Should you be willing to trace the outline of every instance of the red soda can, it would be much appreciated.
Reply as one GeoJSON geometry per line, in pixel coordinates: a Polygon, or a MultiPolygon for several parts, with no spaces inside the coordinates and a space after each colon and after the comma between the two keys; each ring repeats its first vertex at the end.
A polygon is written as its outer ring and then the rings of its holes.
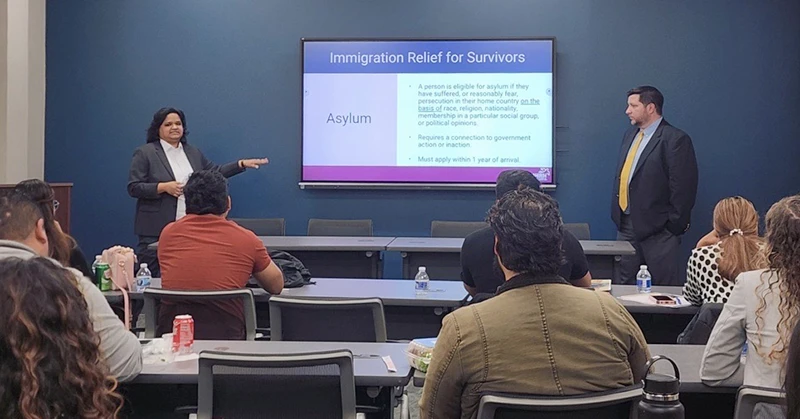
{"type": "Polygon", "coordinates": [[[173,353],[182,354],[187,354],[192,352],[192,350],[194,339],[194,322],[192,316],[187,314],[188,315],[179,315],[174,318],[173,325],[173,336],[172,349],[173,353]]]}

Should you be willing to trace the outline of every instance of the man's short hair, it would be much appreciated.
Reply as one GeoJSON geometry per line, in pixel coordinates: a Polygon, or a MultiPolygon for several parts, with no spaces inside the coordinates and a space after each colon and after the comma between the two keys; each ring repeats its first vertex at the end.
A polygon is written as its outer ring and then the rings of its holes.
{"type": "Polygon", "coordinates": [[[497,239],[496,250],[501,263],[508,270],[519,273],[529,273],[537,276],[558,274],[560,268],[564,261],[562,248],[563,234],[563,225],[557,202],[548,195],[530,188],[525,188],[509,192],[501,197],[489,211],[488,221],[497,239]]]}
{"type": "Polygon", "coordinates": [[[505,170],[499,174],[496,183],[496,198],[499,199],[506,194],[511,191],[517,190],[521,187],[526,187],[537,191],[541,191],[541,185],[538,179],[530,172],[526,170],[505,170]]]}
{"type": "Polygon", "coordinates": [[[13,192],[0,198],[0,239],[4,240],[21,241],[26,239],[36,227],[37,221],[44,218],[37,204],[21,193],[13,192]]]}
{"type": "Polygon", "coordinates": [[[186,201],[186,213],[200,215],[208,214],[221,215],[225,213],[228,209],[228,190],[227,181],[223,175],[217,170],[202,170],[192,174],[184,187],[183,191],[186,201]]]}
{"type": "Polygon", "coordinates": [[[655,105],[657,114],[661,116],[664,102],[664,98],[661,92],[656,88],[652,86],[639,86],[628,91],[627,96],[628,97],[635,94],[639,95],[639,100],[645,107],[651,103],[655,105]]]}

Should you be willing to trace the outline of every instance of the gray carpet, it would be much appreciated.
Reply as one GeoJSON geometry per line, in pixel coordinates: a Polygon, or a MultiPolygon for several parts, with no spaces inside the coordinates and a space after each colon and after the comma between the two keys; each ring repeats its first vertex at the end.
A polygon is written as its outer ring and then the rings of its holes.
{"type": "MultiPolygon", "coordinates": [[[[422,392],[422,388],[414,387],[413,383],[409,383],[405,390],[408,395],[409,401],[408,403],[409,407],[410,418],[415,419],[419,419],[420,416],[419,411],[419,402],[422,392]]],[[[402,419],[400,415],[401,411],[400,406],[395,409],[393,417],[397,419],[402,419]]]]}

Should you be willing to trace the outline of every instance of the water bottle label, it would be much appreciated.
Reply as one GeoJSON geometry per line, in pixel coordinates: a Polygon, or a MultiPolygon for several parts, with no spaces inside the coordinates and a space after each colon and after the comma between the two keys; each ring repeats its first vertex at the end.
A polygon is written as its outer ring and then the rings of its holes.
{"type": "Polygon", "coordinates": [[[636,280],[636,284],[638,292],[650,292],[652,285],[652,280],[650,276],[645,276],[638,273],[636,280]]]}
{"type": "Polygon", "coordinates": [[[428,282],[426,281],[415,281],[415,289],[418,290],[427,290],[428,284],[428,282]]]}
{"type": "Polygon", "coordinates": [[[143,292],[146,288],[150,286],[151,280],[152,279],[148,276],[143,275],[136,278],[136,291],[139,292],[143,292]]]}

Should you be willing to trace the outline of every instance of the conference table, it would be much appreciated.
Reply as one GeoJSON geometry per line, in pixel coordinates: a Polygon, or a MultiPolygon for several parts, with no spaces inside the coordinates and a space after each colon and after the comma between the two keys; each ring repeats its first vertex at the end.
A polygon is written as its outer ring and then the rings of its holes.
{"type": "MultiPolygon", "coordinates": [[[[677,337],[686,327],[700,308],[696,306],[673,307],[662,305],[644,304],[633,301],[620,299],[619,300],[631,314],[643,332],[648,343],[655,344],[673,344],[677,342],[677,337]]],[[[611,294],[615,297],[638,294],[636,286],[630,285],[612,285],[611,294]]],[[[651,292],[681,296],[683,287],[675,286],[653,286],[651,292]]]]}
{"type": "MultiPolygon", "coordinates": [[[[395,237],[339,237],[317,236],[258,236],[270,252],[277,250],[288,252],[300,260],[309,271],[316,277],[371,278],[381,278],[383,274],[383,267],[381,253],[395,237]]],[[[153,249],[157,249],[158,241],[148,246],[153,249]]]]}
{"type": "MultiPolygon", "coordinates": [[[[735,397],[738,387],[712,387],[705,384],[701,381],[699,373],[704,347],[703,345],[678,345],[648,344],[651,356],[662,355],[668,357],[677,364],[680,376],[680,398],[686,409],[686,418],[732,418],[735,405],[735,397]]],[[[655,362],[653,372],[663,374],[674,375],[672,365],[665,360],[655,362]]],[[[425,373],[414,370],[413,385],[417,387],[423,387],[425,380],[425,373]]]]}
{"type": "MultiPolygon", "coordinates": [[[[656,314],[679,315],[685,315],[694,316],[699,310],[698,306],[690,306],[674,307],[667,305],[659,305],[645,304],[628,300],[619,300],[631,314],[656,314]]],[[[614,284],[611,289],[611,295],[617,298],[625,296],[639,294],[635,285],[618,285],[614,284]]],[[[654,293],[667,294],[677,296],[682,296],[683,287],[677,286],[653,286],[650,292],[654,293]]]]}
{"type": "MultiPolygon", "coordinates": [[[[414,282],[406,279],[313,278],[314,283],[298,288],[285,288],[281,295],[292,297],[329,300],[355,298],[379,298],[383,301],[387,324],[387,331],[389,339],[407,339],[438,336],[443,316],[464,304],[467,294],[461,282],[432,280],[429,284],[429,291],[418,294],[414,289],[414,282]]],[[[620,299],[621,304],[629,311],[640,326],[649,343],[675,343],[678,335],[686,326],[699,308],[692,306],[675,308],[646,304],[620,299]]],[[[251,287],[256,305],[258,326],[265,327],[269,326],[268,293],[259,287],[251,287]]],[[[626,295],[637,294],[636,286],[612,285],[611,295],[618,298],[626,295]]],[[[682,287],[654,286],[652,292],[681,295],[682,287]]],[[[105,291],[104,295],[111,304],[119,304],[122,300],[122,291],[105,291]]],[[[161,288],[161,278],[152,278],[151,287],[161,288]]],[[[142,300],[142,293],[128,292],[132,300],[142,300]]]]}
{"type": "MultiPolygon", "coordinates": [[[[682,345],[648,344],[651,356],[661,355],[668,357],[676,363],[679,370],[681,380],[680,393],[735,393],[738,387],[713,387],[706,385],[701,381],[699,373],[702,356],[704,349],[704,345],[682,345]]],[[[667,361],[659,361],[654,364],[654,372],[664,374],[674,375],[671,364],[667,361]]],[[[424,384],[426,374],[415,370],[413,380],[414,385],[420,387],[424,384]]]]}
{"type": "MultiPolygon", "coordinates": [[[[381,278],[383,274],[381,251],[401,252],[403,271],[401,278],[414,278],[419,266],[426,266],[430,279],[445,280],[460,280],[461,267],[459,255],[464,238],[400,237],[345,237],[309,236],[259,236],[261,240],[270,251],[279,250],[288,252],[300,259],[314,277],[364,278],[381,278]]],[[[586,255],[592,275],[596,278],[610,278],[616,283],[620,283],[619,272],[619,261],[621,256],[634,254],[635,250],[629,242],[589,240],[580,242],[586,255]]],[[[154,249],[158,248],[158,241],[148,246],[154,249]]]]}
{"type": "MultiPolygon", "coordinates": [[[[428,291],[424,293],[417,293],[414,288],[414,281],[404,280],[344,278],[313,278],[314,284],[309,284],[299,288],[285,288],[281,295],[290,297],[315,299],[380,298],[383,302],[387,325],[387,332],[389,339],[408,339],[437,336],[440,328],[442,317],[456,308],[462,306],[467,294],[460,282],[446,281],[430,281],[428,291]]],[[[256,304],[258,325],[266,328],[269,324],[269,311],[267,305],[270,296],[264,289],[253,287],[252,290],[256,304]]],[[[122,291],[106,291],[102,293],[110,303],[120,303],[122,299],[122,291]]],[[[142,292],[129,292],[130,299],[142,300],[142,292]]],[[[153,288],[161,288],[161,278],[153,278],[151,284],[153,288]]]]}
{"type": "MultiPolygon", "coordinates": [[[[397,237],[388,244],[386,251],[401,252],[403,270],[402,278],[413,278],[416,274],[419,266],[425,266],[427,272],[431,279],[449,280],[460,280],[461,268],[460,253],[464,238],[401,237],[397,237]]],[[[621,256],[635,254],[635,250],[629,242],[621,241],[582,240],[580,242],[588,261],[591,274],[595,278],[609,278],[615,283],[620,283],[619,262],[621,256]]]]}
{"type": "MultiPolygon", "coordinates": [[[[408,384],[413,373],[405,354],[406,343],[349,343],[327,342],[281,342],[259,341],[194,341],[194,353],[209,350],[236,353],[265,354],[294,354],[347,349],[353,353],[355,383],[357,392],[357,404],[362,405],[373,405],[383,408],[378,416],[386,418],[392,418],[394,400],[402,395],[402,388],[408,384]],[[397,371],[390,372],[381,357],[389,355],[397,371]]],[[[198,360],[194,358],[189,360],[178,361],[166,364],[145,364],[140,375],[130,382],[123,384],[124,388],[131,391],[138,398],[157,397],[158,393],[171,393],[163,396],[172,405],[165,409],[170,412],[176,406],[197,404],[198,360]],[[182,390],[174,392],[167,391],[181,386],[182,390]]],[[[137,403],[154,404],[152,400],[143,400],[137,403]]]]}

